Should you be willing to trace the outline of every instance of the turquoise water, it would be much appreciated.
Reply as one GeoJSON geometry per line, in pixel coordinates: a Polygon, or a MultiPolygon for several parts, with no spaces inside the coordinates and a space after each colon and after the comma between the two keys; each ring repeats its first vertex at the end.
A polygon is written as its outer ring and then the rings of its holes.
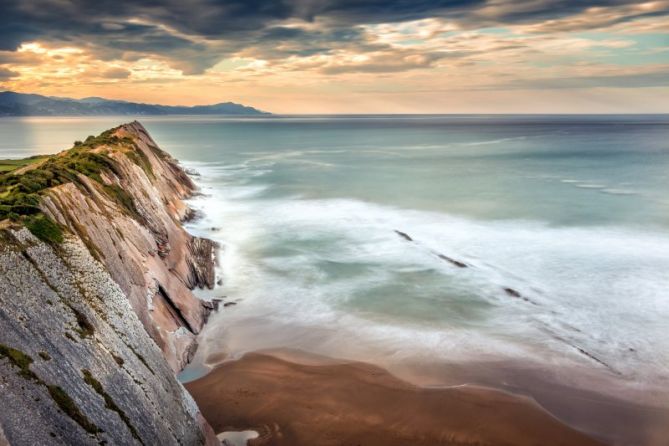
{"type": "MultiPolygon", "coordinates": [[[[634,385],[665,386],[669,377],[669,116],[444,116],[406,117],[369,116],[365,117],[288,117],[262,118],[178,117],[141,119],[159,145],[202,175],[197,178],[204,194],[191,202],[206,215],[189,229],[222,242],[220,273],[225,285],[214,293],[240,302],[217,315],[208,326],[198,360],[222,352],[233,355],[261,348],[299,348],[316,353],[377,362],[390,366],[406,362],[520,359],[551,367],[578,367],[634,385]],[[469,265],[462,269],[441,258],[440,254],[469,265]],[[410,235],[412,243],[395,233],[396,229],[410,235]]],[[[123,118],[36,118],[0,120],[0,157],[59,151],[75,140],[123,122],[123,118]]]]}

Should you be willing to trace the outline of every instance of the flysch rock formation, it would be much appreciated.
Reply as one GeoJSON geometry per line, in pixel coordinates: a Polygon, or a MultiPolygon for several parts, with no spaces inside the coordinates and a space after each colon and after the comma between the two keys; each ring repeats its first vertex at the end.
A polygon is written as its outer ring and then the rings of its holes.
{"type": "Polygon", "coordinates": [[[0,444],[23,445],[86,444],[135,445],[178,445],[219,444],[215,436],[175,374],[186,365],[197,347],[196,337],[206,321],[211,306],[192,295],[195,287],[214,287],[215,246],[212,241],[189,235],[180,223],[192,213],[182,200],[197,191],[193,183],[173,158],[158,148],[141,124],[134,122],[113,130],[114,141],[123,140],[123,144],[104,144],[89,148],[113,161],[95,180],[83,174],[73,181],[41,191],[40,210],[64,229],[63,243],[45,243],[19,224],[4,220],[0,227],[0,444]]]}
{"type": "Polygon", "coordinates": [[[159,149],[141,124],[136,122],[119,127],[114,136],[131,138],[134,144],[129,148],[101,146],[94,150],[105,151],[115,162],[115,172],[104,172],[100,175],[106,184],[117,187],[128,193],[133,200],[136,215],[129,214],[90,178],[80,175],[80,184],[70,183],[51,189],[40,205],[47,215],[76,234],[84,241],[125,293],[135,311],[151,336],[162,349],[169,363],[176,372],[185,366],[194,352],[195,338],[203,326],[209,310],[190,292],[194,287],[214,287],[214,242],[188,235],[180,223],[191,212],[182,200],[196,191],[195,186],[188,176],[168,154],[159,149]]]}

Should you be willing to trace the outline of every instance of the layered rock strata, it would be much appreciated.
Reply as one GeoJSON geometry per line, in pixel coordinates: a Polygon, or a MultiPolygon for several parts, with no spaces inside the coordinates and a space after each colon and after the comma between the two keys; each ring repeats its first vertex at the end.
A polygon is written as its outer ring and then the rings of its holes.
{"type": "Polygon", "coordinates": [[[212,241],[187,234],[180,221],[192,214],[183,200],[195,192],[195,185],[174,159],[156,145],[142,125],[136,122],[117,127],[97,144],[91,144],[84,149],[104,158],[105,168],[96,173],[84,172],[73,175],[73,180],[40,190],[39,209],[64,232],[62,243],[41,240],[16,221],[2,220],[0,229],[0,444],[151,444],[172,445],[217,444],[215,437],[175,375],[186,365],[197,347],[196,338],[213,306],[193,296],[194,287],[214,287],[215,246],[212,241]]]}

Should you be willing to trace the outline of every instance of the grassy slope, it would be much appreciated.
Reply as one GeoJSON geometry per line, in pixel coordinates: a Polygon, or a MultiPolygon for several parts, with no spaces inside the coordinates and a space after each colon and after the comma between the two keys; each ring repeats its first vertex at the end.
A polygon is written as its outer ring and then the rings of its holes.
{"type": "Polygon", "coordinates": [[[20,159],[0,159],[0,174],[8,173],[17,169],[23,167],[45,160],[51,157],[51,155],[37,155],[26,158],[20,159]]]}
{"type": "Polygon", "coordinates": [[[80,175],[84,175],[99,183],[103,191],[132,215],[137,213],[131,198],[120,188],[104,184],[101,176],[103,172],[117,173],[117,163],[108,155],[110,151],[121,149],[137,164],[151,175],[150,164],[141,151],[134,150],[134,141],[129,138],[120,138],[114,135],[115,129],[110,129],[97,136],[90,136],[83,142],[77,141],[71,149],[52,156],[35,156],[19,160],[0,160],[0,221],[7,219],[24,225],[39,238],[51,242],[58,242],[62,240],[62,234],[57,225],[42,213],[39,206],[43,196],[49,188],[68,183],[81,184],[80,175]],[[32,166],[24,170],[24,166],[32,166]]]}

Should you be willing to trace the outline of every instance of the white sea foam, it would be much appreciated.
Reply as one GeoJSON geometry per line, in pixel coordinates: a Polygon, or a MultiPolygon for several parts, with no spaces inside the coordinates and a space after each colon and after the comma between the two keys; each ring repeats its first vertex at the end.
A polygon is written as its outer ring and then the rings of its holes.
{"type": "Polygon", "coordinates": [[[606,185],[601,184],[585,183],[578,183],[577,182],[576,187],[586,189],[605,189],[606,185]]]}
{"type": "Polygon", "coordinates": [[[209,235],[219,240],[225,248],[221,267],[228,299],[243,299],[242,304],[225,310],[206,332],[214,350],[224,347],[229,352],[288,347],[354,359],[384,358],[385,362],[429,357],[443,360],[502,357],[532,359],[545,363],[581,364],[633,381],[658,382],[669,377],[669,340],[666,336],[669,301],[665,298],[669,283],[669,234],[618,228],[561,228],[531,221],[479,221],[433,212],[400,209],[345,199],[259,199],[246,185],[215,187],[215,193],[194,199],[194,205],[207,211],[205,219],[197,223],[201,229],[223,225],[222,229],[209,235]],[[438,253],[468,264],[470,268],[458,268],[438,257],[438,253]],[[395,230],[407,232],[415,242],[405,241],[395,230]],[[510,296],[503,288],[516,290],[522,297],[510,296]]]}
{"type": "Polygon", "coordinates": [[[218,434],[217,437],[224,445],[229,446],[247,446],[249,441],[259,437],[258,432],[250,430],[244,431],[228,431],[218,434]]]}
{"type": "Polygon", "coordinates": [[[636,195],[639,193],[635,191],[630,189],[614,188],[606,188],[601,190],[602,194],[603,193],[614,195],[636,195]]]}
{"type": "Polygon", "coordinates": [[[574,179],[568,178],[563,178],[558,181],[567,184],[572,185],[580,189],[594,189],[604,194],[625,196],[628,195],[639,195],[639,192],[625,187],[629,185],[629,183],[621,183],[619,187],[611,187],[605,184],[595,183],[574,179]]]}
{"type": "Polygon", "coordinates": [[[517,136],[519,137],[502,138],[490,140],[471,142],[467,143],[463,143],[464,146],[474,146],[489,145],[493,145],[500,144],[505,142],[516,141],[527,139],[527,136],[517,136]]]}

